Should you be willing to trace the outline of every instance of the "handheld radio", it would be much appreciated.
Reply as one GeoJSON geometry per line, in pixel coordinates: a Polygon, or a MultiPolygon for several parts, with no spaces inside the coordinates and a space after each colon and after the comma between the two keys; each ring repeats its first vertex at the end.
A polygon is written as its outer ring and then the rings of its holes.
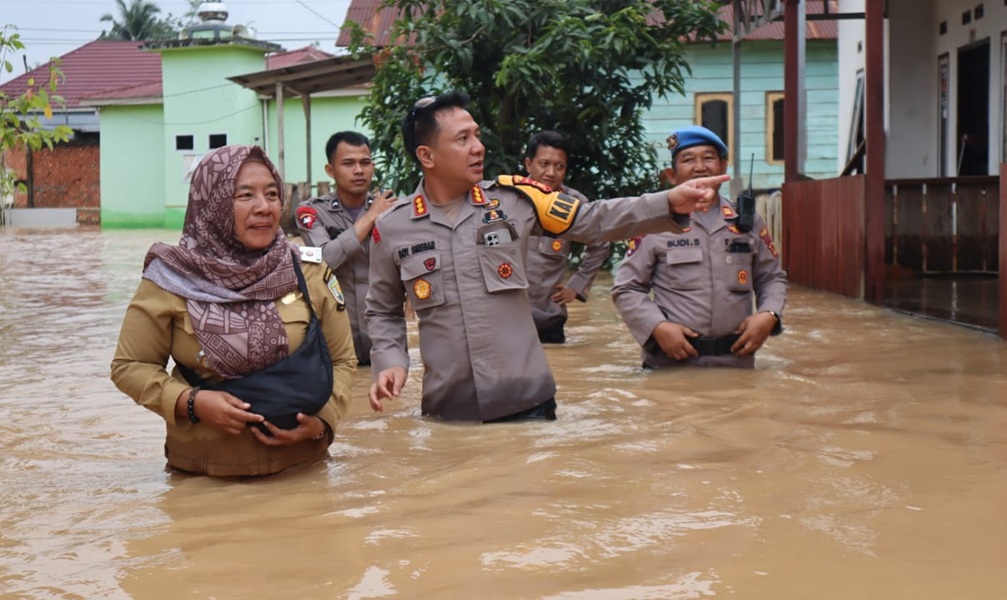
{"type": "Polygon", "coordinates": [[[754,152],[751,158],[749,182],[749,187],[747,191],[744,191],[737,197],[736,208],[738,214],[736,222],[736,226],[739,231],[743,233],[749,232],[754,228],[756,203],[753,194],[752,183],[752,179],[754,172],[754,152]]]}

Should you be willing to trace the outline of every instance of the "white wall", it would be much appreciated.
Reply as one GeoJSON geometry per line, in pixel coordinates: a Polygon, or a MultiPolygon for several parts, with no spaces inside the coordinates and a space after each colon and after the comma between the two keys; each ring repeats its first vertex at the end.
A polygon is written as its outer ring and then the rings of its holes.
{"type": "Polygon", "coordinates": [[[936,22],[933,17],[933,0],[890,0],[888,27],[888,64],[894,66],[887,69],[887,102],[888,108],[886,151],[886,178],[934,177],[939,175],[937,155],[938,144],[937,73],[937,54],[935,47],[936,22]]]}
{"type": "MultiPolygon", "coordinates": [[[[888,0],[889,18],[886,22],[885,126],[887,135],[886,158],[888,178],[931,177],[938,175],[938,86],[937,57],[945,52],[950,55],[950,134],[947,160],[950,168],[954,170],[957,135],[957,56],[959,48],[988,37],[991,41],[991,64],[989,106],[990,122],[990,174],[998,173],[998,163],[1007,160],[1003,155],[1003,136],[1005,115],[1004,80],[1001,34],[1007,27],[1007,7],[1002,0],[888,0]],[[978,4],[984,5],[985,17],[962,26],[962,12],[975,9],[978,4]],[[939,34],[939,23],[947,21],[948,31],[944,36],[939,34]]],[[[840,168],[845,165],[857,71],[864,68],[865,51],[864,20],[839,20],[839,66],[840,88],[839,121],[839,152],[840,168]]],[[[845,13],[863,13],[865,0],[839,0],[839,11],[845,13]]]]}
{"type": "MultiPolygon", "coordinates": [[[[934,53],[935,57],[946,52],[950,55],[950,79],[953,87],[950,96],[950,120],[952,131],[949,152],[949,165],[954,165],[957,145],[954,129],[957,122],[957,84],[958,70],[957,59],[958,49],[986,38],[990,39],[990,62],[991,66],[989,108],[990,122],[989,150],[990,174],[997,174],[999,162],[1007,160],[1002,151],[1005,111],[1003,94],[1005,69],[1001,49],[1001,34],[1007,27],[1007,7],[1002,0],[937,0],[935,6],[934,36],[936,40],[934,53]],[[962,13],[973,8],[981,3],[985,10],[984,18],[962,25],[962,13]],[[937,35],[937,26],[942,21],[947,21],[948,33],[942,36],[937,35]]],[[[931,88],[936,95],[936,81],[931,88]]]]}

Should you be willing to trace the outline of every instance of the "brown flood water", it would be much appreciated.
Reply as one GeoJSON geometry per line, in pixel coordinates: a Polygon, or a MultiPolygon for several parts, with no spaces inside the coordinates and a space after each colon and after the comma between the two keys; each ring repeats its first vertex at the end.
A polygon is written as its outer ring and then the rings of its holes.
{"type": "Polygon", "coordinates": [[[783,599],[999,598],[1007,583],[1007,344],[975,331],[913,318],[801,288],[792,289],[783,336],[770,341],[754,371],[641,372],[635,345],[608,299],[609,276],[594,285],[592,301],[573,309],[566,346],[546,350],[560,387],[557,423],[458,426],[419,417],[419,372],[413,371],[403,399],[383,415],[371,415],[364,399],[369,370],[360,371],[354,384],[355,404],[337,434],[330,461],[261,480],[232,481],[174,475],[164,470],[162,421],[115,390],[107,375],[122,312],[139,281],[141,257],[154,240],[177,241],[176,231],[19,232],[0,228],[0,598],[395,598],[601,600],[725,598],[783,599]]]}

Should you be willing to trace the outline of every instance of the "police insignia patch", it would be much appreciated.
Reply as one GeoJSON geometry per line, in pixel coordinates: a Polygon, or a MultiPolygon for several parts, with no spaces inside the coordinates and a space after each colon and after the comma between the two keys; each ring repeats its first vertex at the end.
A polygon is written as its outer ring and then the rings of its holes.
{"type": "Polygon", "coordinates": [[[486,200],[482,190],[479,186],[474,186],[471,191],[472,195],[472,203],[475,205],[484,205],[486,202],[486,200]]]}
{"type": "Polygon", "coordinates": [[[744,285],[748,282],[749,276],[748,272],[745,270],[741,270],[738,272],[737,279],[739,284],[744,285]]]}
{"type": "Polygon", "coordinates": [[[562,250],[563,245],[562,241],[558,240],[554,240],[551,244],[551,248],[554,252],[558,252],[562,250]]]}
{"type": "Polygon", "coordinates": [[[763,228],[760,232],[760,237],[764,242],[771,253],[774,257],[778,257],[778,252],[774,245],[771,237],[769,233],[768,228],[763,228]]]}
{"type": "Polygon", "coordinates": [[[677,133],[673,133],[667,137],[667,146],[669,150],[673,152],[679,144],[678,135],[677,133]]]}
{"type": "Polygon", "coordinates": [[[372,239],[374,244],[379,244],[381,240],[381,237],[378,229],[376,225],[372,228],[372,239]]]}
{"type": "Polygon", "coordinates": [[[626,256],[629,257],[633,255],[637,251],[641,244],[643,236],[639,236],[629,239],[627,242],[627,249],[626,256]]]}
{"type": "Polygon", "coordinates": [[[416,218],[423,216],[427,214],[428,210],[425,200],[420,194],[414,198],[413,203],[414,210],[413,217],[416,218]]]}
{"type": "Polygon", "coordinates": [[[436,266],[436,259],[432,257],[424,260],[423,264],[427,271],[433,271],[436,266]]]}
{"type": "Polygon", "coordinates": [[[419,300],[425,300],[429,298],[431,294],[431,285],[424,279],[420,278],[415,281],[412,287],[415,295],[419,300]]]}
{"type": "Polygon", "coordinates": [[[513,273],[513,268],[511,264],[507,263],[502,263],[497,270],[499,276],[504,279],[508,279],[513,273]]]}
{"type": "Polygon", "coordinates": [[[302,206],[297,208],[296,215],[298,223],[305,229],[311,229],[318,219],[317,213],[313,207],[307,206],[302,206]]]}
{"type": "Polygon", "coordinates": [[[482,222],[486,224],[505,220],[507,217],[505,213],[501,210],[493,209],[494,210],[489,210],[484,214],[482,222]]]}
{"type": "Polygon", "coordinates": [[[550,193],[553,191],[551,187],[534,179],[518,175],[513,176],[514,185],[526,185],[535,187],[541,191],[546,193],[550,193]]]}

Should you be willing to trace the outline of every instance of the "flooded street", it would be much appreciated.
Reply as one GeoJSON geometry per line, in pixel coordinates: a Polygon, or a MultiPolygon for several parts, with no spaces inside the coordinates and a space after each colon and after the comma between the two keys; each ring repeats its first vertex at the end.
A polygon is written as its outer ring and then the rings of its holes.
{"type": "Polygon", "coordinates": [[[72,231],[0,232],[0,598],[328,598],[627,600],[716,598],[771,599],[980,599],[1002,597],[1007,576],[1007,343],[976,331],[918,319],[802,288],[791,289],[783,337],[771,338],[754,371],[700,370],[648,373],[639,369],[639,352],[608,297],[611,275],[598,278],[590,302],[572,307],[566,346],[546,348],[560,388],[556,423],[481,425],[447,424],[419,418],[420,369],[414,367],[402,400],[375,416],[366,404],[369,369],[358,370],[350,416],[339,426],[329,461],[263,479],[235,481],[177,475],[165,471],[163,421],[116,390],[107,376],[124,308],[139,282],[143,255],[152,241],[178,242],[178,231],[72,231]]]}

